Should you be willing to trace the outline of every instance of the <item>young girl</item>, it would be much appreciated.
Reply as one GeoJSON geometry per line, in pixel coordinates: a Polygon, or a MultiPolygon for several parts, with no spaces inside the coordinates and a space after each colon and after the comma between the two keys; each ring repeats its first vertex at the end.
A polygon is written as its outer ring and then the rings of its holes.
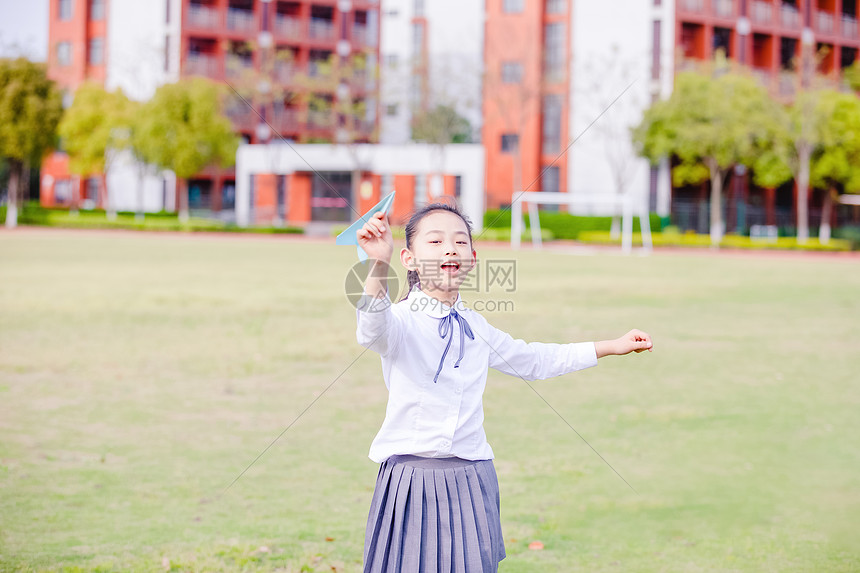
{"type": "Polygon", "coordinates": [[[358,233],[358,244],[374,259],[357,312],[357,342],[381,355],[383,374],[389,397],[384,421],[370,448],[369,457],[380,465],[366,528],[364,555],[364,573],[413,573],[423,572],[494,573],[506,553],[500,523],[500,497],[492,450],[483,431],[482,397],[489,367],[527,380],[546,379],[597,365],[597,358],[653,349],[649,335],[636,329],[615,340],[565,344],[525,343],[491,326],[484,317],[465,306],[459,295],[459,287],[477,261],[468,220],[455,206],[437,203],[427,205],[413,214],[406,227],[406,247],[400,251],[400,260],[408,270],[408,295],[393,305],[388,296],[386,279],[394,245],[387,217],[382,211],[371,217],[358,233]]]}

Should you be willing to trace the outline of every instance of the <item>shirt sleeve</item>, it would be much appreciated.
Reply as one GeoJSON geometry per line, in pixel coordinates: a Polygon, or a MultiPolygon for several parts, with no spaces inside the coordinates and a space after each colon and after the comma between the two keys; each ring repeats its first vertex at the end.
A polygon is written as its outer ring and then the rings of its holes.
{"type": "Polygon", "coordinates": [[[529,381],[547,379],[598,365],[594,342],[570,343],[565,344],[559,343],[524,342],[488,324],[490,335],[488,341],[490,347],[489,366],[506,374],[523,378],[529,381]]]}
{"type": "Polygon", "coordinates": [[[387,290],[384,298],[376,298],[365,293],[360,297],[356,306],[357,327],[356,334],[357,340],[360,345],[374,351],[383,356],[390,354],[396,347],[400,339],[403,328],[402,319],[394,309],[387,290]]]}

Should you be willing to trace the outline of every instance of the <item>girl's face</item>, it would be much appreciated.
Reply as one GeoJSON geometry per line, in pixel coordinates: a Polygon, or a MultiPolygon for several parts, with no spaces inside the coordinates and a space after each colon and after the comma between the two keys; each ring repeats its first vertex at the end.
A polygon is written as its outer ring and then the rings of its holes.
{"type": "Polygon", "coordinates": [[[440,210],[431,212],[420,220],[412,240],[412,248],[401,250],[401,262],[410,270],[418,270],[422,290],[427,291],[437,290],[447,292],[457,291],[469,272],[476,265],[476,253],[472,246],[467,227],[464,221],[456,214],[446,211],[440,210]]]}

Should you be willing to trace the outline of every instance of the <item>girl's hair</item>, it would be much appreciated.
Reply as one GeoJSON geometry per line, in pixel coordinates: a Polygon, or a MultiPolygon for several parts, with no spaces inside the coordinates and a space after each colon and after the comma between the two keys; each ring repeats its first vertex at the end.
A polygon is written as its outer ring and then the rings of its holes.
{"type": "MultiPolygon", "coordinates": [[[[472,232],[472,226],[468,217],[459,209],[455,203],[449,203],[435,202],[426,205],[415,211],[414,211],[405,227],[406,248],[411,249],[414,236],[417,231],[418,225],[423,218],[432,212],[437,211],[446,211],[454,214],[461,218],[467,229],[470,245],[472,241],[471,230],[472,232]]],[[[406,293],[401,300],[406,298],[416,283],[421,288],[419,276],[417,270],[409,270],[407,273],[407,284],[406,293]]]]}

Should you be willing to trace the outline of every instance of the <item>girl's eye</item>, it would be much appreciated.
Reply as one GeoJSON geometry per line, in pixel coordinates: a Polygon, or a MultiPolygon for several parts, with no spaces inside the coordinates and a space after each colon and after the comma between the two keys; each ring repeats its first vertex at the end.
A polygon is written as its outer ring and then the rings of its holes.
{"type": "Polygon", "coordinates": [[[431,240],[430,243],[438,243],[442,241],[436,240],[431,240]]]}
{"type": "Polygon", "coordinates": [[[467,243],[464,241],[458,241],[458,244],[462,244],[464,245],[467,243]]]}

